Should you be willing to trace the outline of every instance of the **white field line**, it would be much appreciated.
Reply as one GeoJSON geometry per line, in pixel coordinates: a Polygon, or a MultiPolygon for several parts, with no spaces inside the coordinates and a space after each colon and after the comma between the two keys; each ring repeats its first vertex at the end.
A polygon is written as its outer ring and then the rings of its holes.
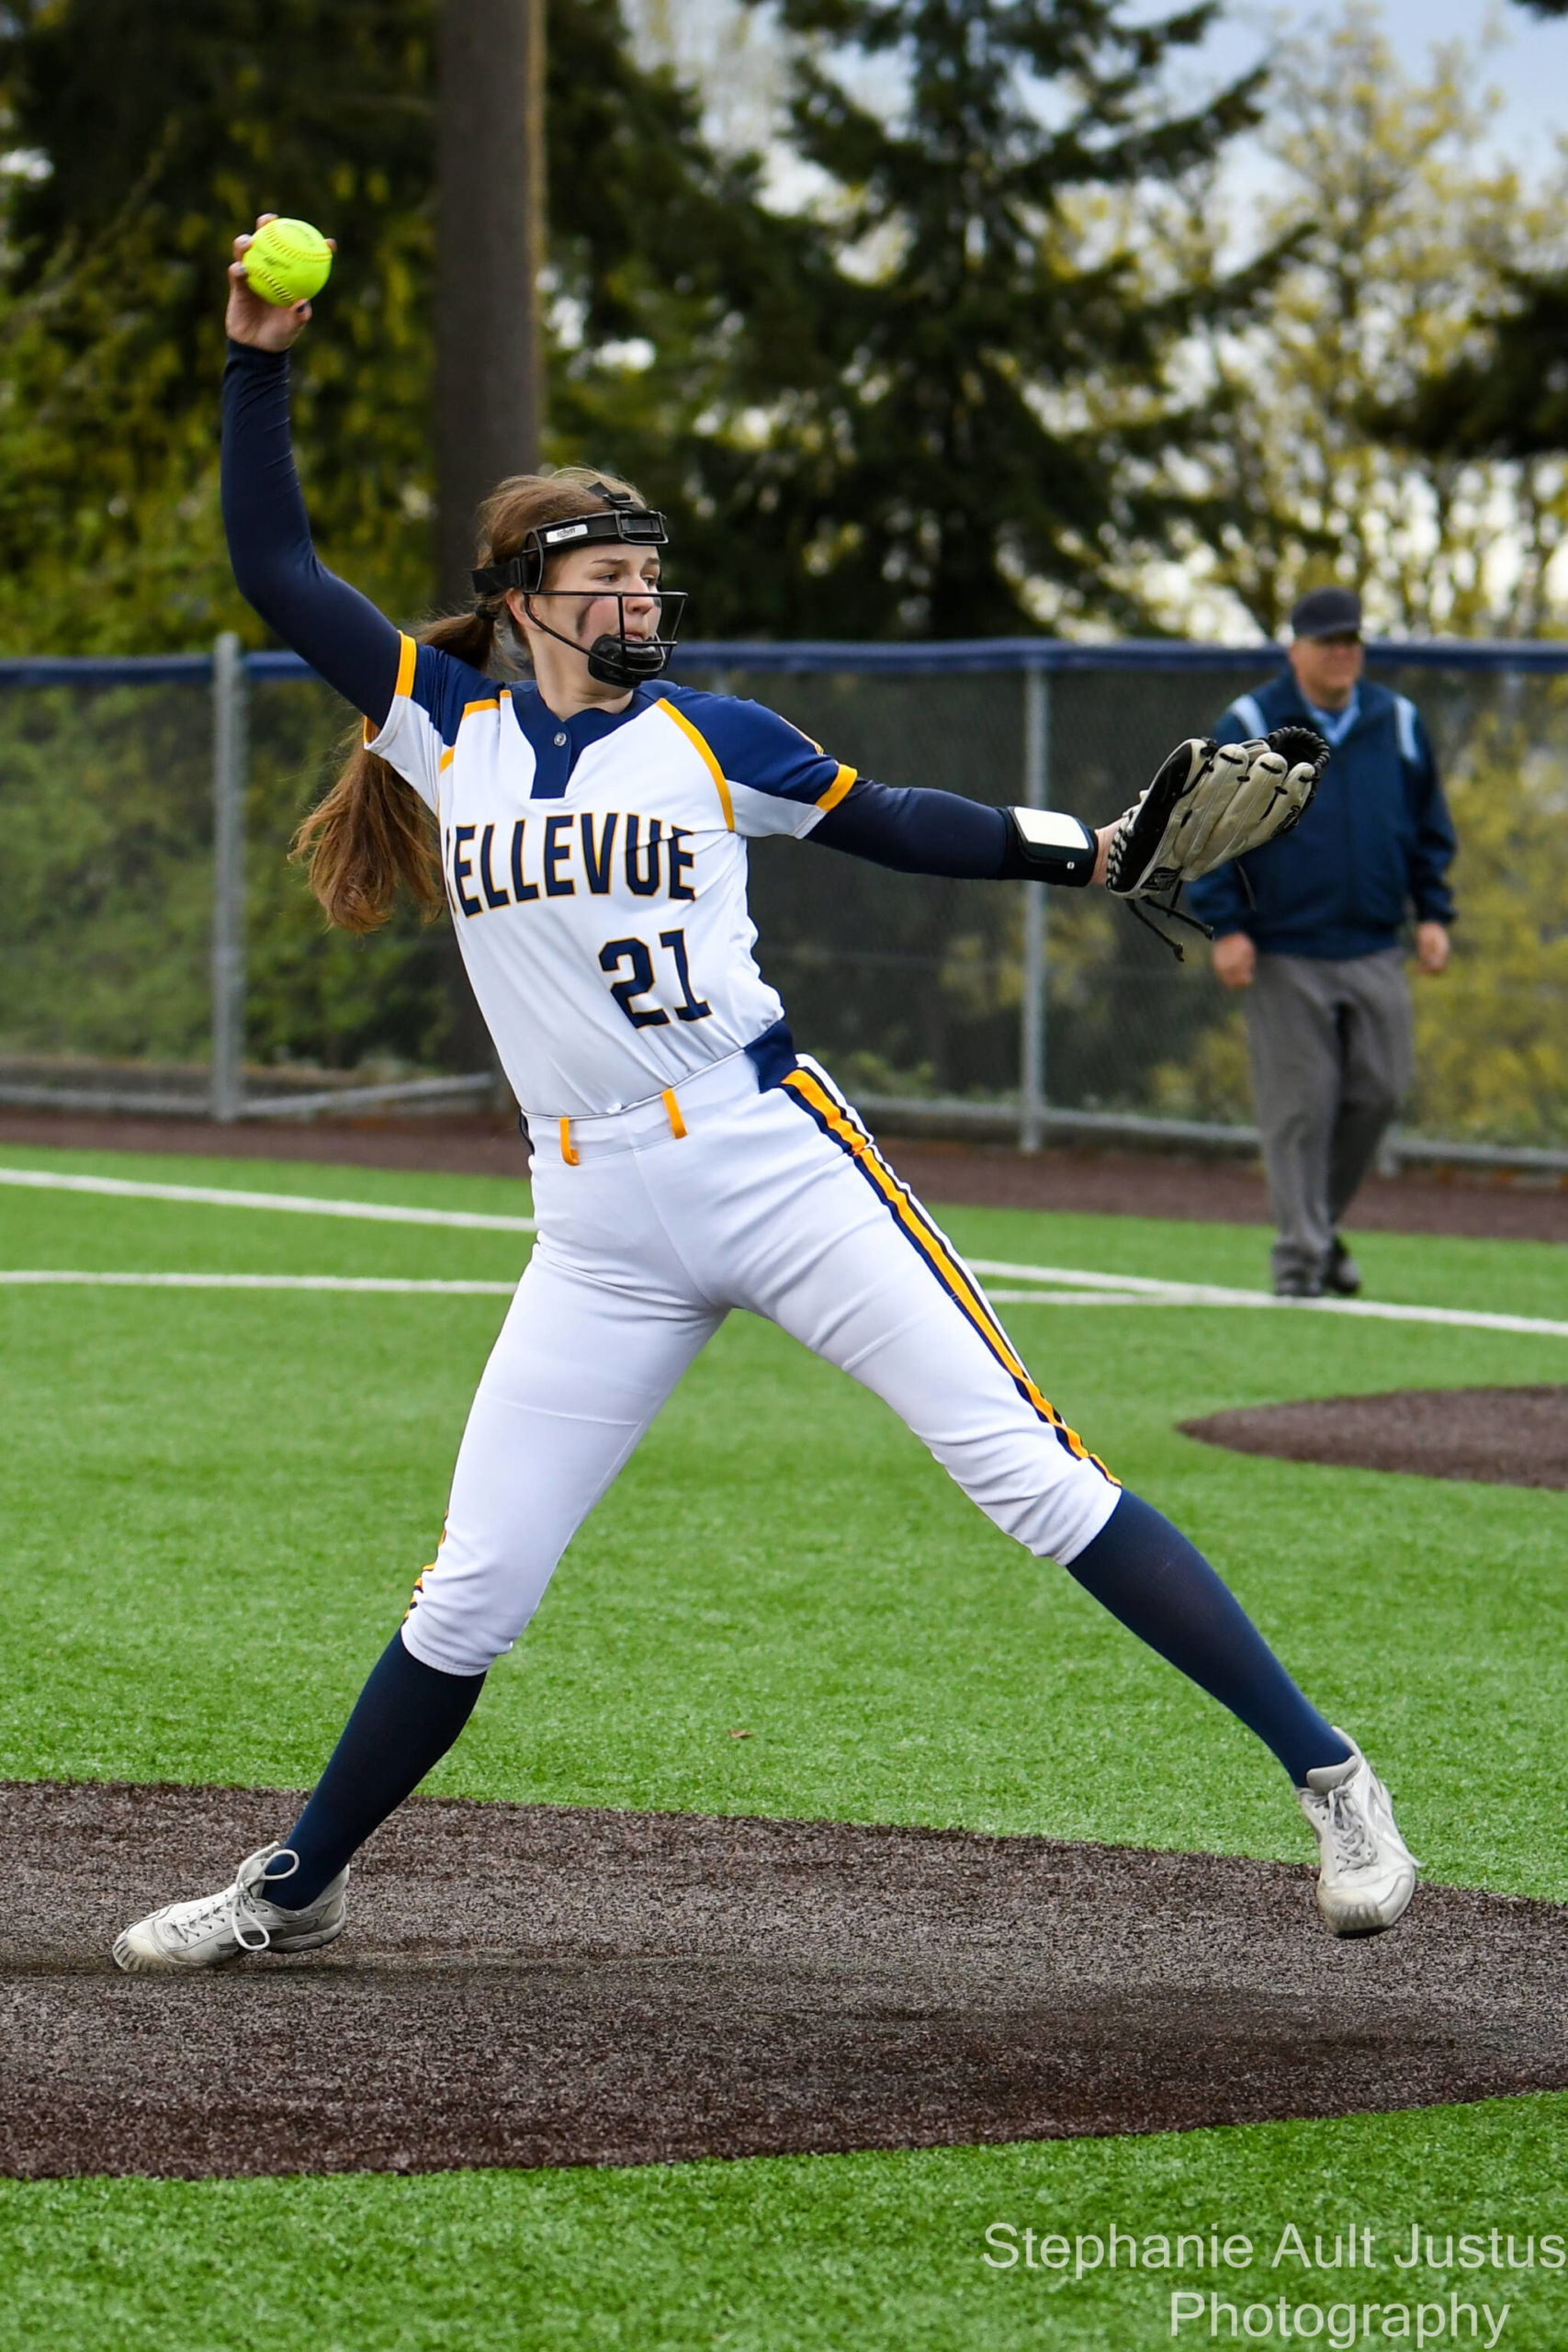
{"type": "MultiPolygon", "coordinates": [[[[1533,1336],[1568,1338],[1568,1323],[1490,1313],[1378,1302],[1280,1300],[1271,1295],[1196,1285],[1160,1285],[1145,1281],[1137,1292],[1102,1287],[1055,1291],[995,1289],[987,1294],[994,1305],[1029,1305],[1259,1307],[1350,1313],[1381,1319],[1478,1329],[1533,1336]]],[[[516,1285],[508,1282],[291,1274],[0,1269],[0,1286],[85,1286],[206,1290],[278,1291],[512,1297],[516,1285]]],[[[1109,1284],[1113,1278],[1091,1276],[1095,1284],[1109,1284]]]]}
{"type": "Polygon", "coordinates": [[[1568,1339],[1568,1322],[1491,1312],[1357,1299],[1303,1299],[1277,1297],[1271,1293],[1201,1284],[1189,1284],[1059,1268],[1032,1267],[972,1260],[974,1272],[1082,1287],[1077,1295],[1026,1291],[989,1291],[992,1301],[1010,1304],[1070,1303],[1082,1306],[1101,1303],[1276,1309],[1568,1339]]]}
{"type": "Polygon", "coordinates": [[[209,1187],[197,1187],[0,1167],[0,1185],[306,1215],[315,1215],[353,1220],[526,1234],[536,1231],[536,1221],[530,1218],[209,1187]]]}
{"type": "Polygon", "coordinates": [[[95,1272],[70,1270],[0,1270],[0,1285],[19,1286],[60,1285],[211,1290],[321,1292],[513,1297],[516,1287],[514,1283],[474,1280],[429,1280],[321,1275],[184,1272],[95,1272]]]}
{"type": "Polygon", "coordinates": [[[990,1305],[1070,1306],[1077,1307],[1120,1306],[1149,1306],[1190,1304],[1185,1298],[1173,1298],[1127,1291],[1014,1289],[996,1288],[987,1283],[984,1293],[990,1305]]]}
{"type": "MultiPolygon", "coordinates": [[[[1161,1294],[1174,1287],[1168,1280],[1045,1266],[974,1259],[965,1261],[973,1272],[985,1276],[1010,1277],[1033,1283],[1054,1282],[1076,1287],[1129,1293],[1161,1294]]],[[[1264,1294],[1235,1293],[1235,1298],[1260,1296],[1264,1294]]]]}
{"type": "MultiPolygon", "coordinates": [[[[1077,1269],[978,1260],[969,1261],[977,1275],[1061,1288],[994,1291],[996,1304],[1151,1305],[1285,1310],[1568,1339],[1568,1322],[1483,1311],[1354,1299],[1282,1299],[1263,1292],[1077,1269]]],[[[0,1184],[51,1190],[460,1229],[531,1234],[537,1230],[536,1219],[296,1195],[194,1187],[0,1167],[0,1184]]],[[[0,1281],[15,1283],[68,1283],[172,1287],[332,1289],[509,1296],[510,1283],[426,1283],[315,1276],[53,1273],[45,1272],[0,1272],[0,1281]]]]}

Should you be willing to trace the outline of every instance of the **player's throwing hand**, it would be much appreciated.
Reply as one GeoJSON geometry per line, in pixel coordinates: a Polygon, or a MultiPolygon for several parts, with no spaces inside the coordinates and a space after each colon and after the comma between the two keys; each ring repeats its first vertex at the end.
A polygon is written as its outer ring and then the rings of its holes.
{"type": "MultiPolygon", "coordinates": [[[[255,232],[241,234],[233,242],[234,259],[228,270],[230,288],[225,321],[226,334],[231,342],[278,354],[291,347],[313,314],[309,300],[281,306],[263,299],[248,283],[244,258],[255,232]]],[[[278,216],[265,212],[256,218],[256,232],[278,216]]],[[[325,241],[335,254],[335,240],[325,241]]]]}

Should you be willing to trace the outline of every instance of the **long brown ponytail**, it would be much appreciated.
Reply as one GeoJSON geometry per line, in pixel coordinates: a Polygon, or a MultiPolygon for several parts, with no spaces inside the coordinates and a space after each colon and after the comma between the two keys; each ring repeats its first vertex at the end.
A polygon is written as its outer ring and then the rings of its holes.
{"type": "MultiPolygon", "coordinates": [[[[333,924],[358,933],[372,931],[389,920],[400,880],[407,886],[426,922],[434,920],[446,905],[434,817],[417,793],[389,763],[357,743],[341,775],[298,828],[289,854],[307,863],[310,887],[333,924]]],[[[606,505],[595,487],[628,492],[640,505],[640,494],[620,479],[574,466],[548,475],[521,475],[503,481],[479,509],[477,560],[480,567],[520,553],[529,530],[606,505]]],[[[501,597],[492,597],[423,627],[417,640],[448,652],[480,673],[492,673],[501,652],[509,676],[527,669],[526,650],[501,597]]]]}

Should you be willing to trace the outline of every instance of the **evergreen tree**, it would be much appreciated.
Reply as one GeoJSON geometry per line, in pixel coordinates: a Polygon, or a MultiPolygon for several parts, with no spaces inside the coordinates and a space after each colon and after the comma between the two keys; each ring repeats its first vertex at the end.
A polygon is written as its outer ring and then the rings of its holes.
{"type": "Polygon", "coordinates": [[[1404,403],[1375,413],[1379,429],[1388,439],[1434,458],[1531,459],[1568,449],[1568,272],[1537,277],[1515,271],[1506,277],[1506,307],[1496,309],[1470,339],[1472,347],[1449,368],[1426,378],[1404,403]]]}
{"type": "Polygon", "coordinates": [[[1179,500],[1142,488],[1152,457],[1180,441],[1190,424],[1160,381],[1166,358],[1201,308],[1221,309],[1239,292],[1211,281],[1146,289],[1125,245],[1087,249],[1081,211],[1093,197],[1169,182],[1205,161],[1257,116],[1258,76],[1234,85],[1191,113],[1161,111],[1157,83],[1172,54],[1200,42],[1214,18],[1209,4],[1155,23],[1125,21],[1115,0],[779,0],[781,22],[798,40],[790,121],[794,148],[829,177],[841,265],[817,322],[822,368],[733,446],[728,470],[711,460],[706,477],[726,524],[757,551],[760,586],[746,620],[786,633],[965,636],[1041,625],[1031,586],[1049,582],[1059,606],[1131,616],[1134,606],[1107,584],[1108,558],[1160,547],[1179,500]],[[897,106],[884,112],[855,94],[856,76],[879,66],[900,79],[897,106]],[[1083,415],[1083,392],[1111,386],[1133,394],[1118,424],[1083,415]]]}
{"type": "MultiPolygon", "coordinates": [[[[1376,412],[1378,426],[1390,438],[1432,458],[1529,459],[1568,449],[1568,271],[1537,274],[1517,270],[1504,273],[1506,301],[1481,322],[1481,344],[1450,367],[1428,376],[1406,402],[1376,412]]],[[[1531,14],[1544,18],[1568,15],[1568,0],[1518,0],[1531,14]]]]}
{"type": "MultiPolygon", "coordinates": [[[[1114,237],[1089,254],[1074,206],[1179,175],[1252,117],[1250,82],[1188,116],[1163,115],[1150,96],[1167,58],[1202,37],[1212,4],[1155,26],[1122,26],[1111,0],[791,0],[783,14],[801,49],[792,119],[795,143],[840,192],[817,216],[783,217],[761,203],[760,165],[711,152],[692,96],[633,60],[617,0],[550,0],[547,106],[552,321],[547,454],[619,467],[671,511],[702,634],[975,633],[1040,624],[1039,582],[1066,608],[1127,615],[1136,553],[1161,544],[1179,501],[1150,487],[1154,459],[1190,428],[1158,381],[1165,356],[1199,310],[1218,311],[1238,289],[1168,284],[1150,292],[1114,237]],[[851,96],[844,72],[886,56],[908,77],[902,119],[888,121],[851,96]],[[1127,394],[1108,424],[1106,388],[1127,394]]],[[[266,208],[314,217],[341,241],[333,286],[297,363],[302,459],[322,554],[400,615],[429,604],[434,0],[280,0],[262,17],[238,0],[200,0],[162,16],[129,0],[19,0],[0,30],[0,76],[10,118],[9,271],[0,310],[0,639],[11,647],[142,648],[204,641],[223,624],[256,633],[230,583],[217,517],[215,398],[221,352],[219,277],[234,228],[266,208]]]]}

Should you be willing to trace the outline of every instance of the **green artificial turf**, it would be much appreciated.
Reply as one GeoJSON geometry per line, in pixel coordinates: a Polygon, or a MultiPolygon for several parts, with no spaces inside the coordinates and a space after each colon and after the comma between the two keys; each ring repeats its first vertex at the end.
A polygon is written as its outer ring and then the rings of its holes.
{"type": "MultiPolygon", "coordinates": [[[[1307,1859],[1306,1833],[1272,1759],[1048,1566],[1032,1563],[977,1515],[882,1406],[763,1325],[732,1317],[570,1551],[526,1643],[492,1675],[473,1725],[430,1785],[479,1797],[937,1824],[1307,1859]]],[[[69,2183],[0,2189],[0,2344],[244,2346],[284,2326],[321,2346],[1091,2346],[1169,2342],[1168,2308],[1143,2278],[1072,2285],[981,2267],[977,2230],[997,2214],[1236,2211],[1236,2228],[1338,2210],[1551,2228],[1537,2209],[1568,2157],[1568,2103],[1542,2098],[1441,2113],[1122,2143],[603,2173],[205,2185],[69,2183]]],[[[0,1502],[7,1534],[7,1666],[0,1704],[0,1773],[299,1784],[311,1778],[434,1544],[466,1407],[505,1303],[497,1299],[0,1288],[0,1502]]],[[[1285,1313],[1082,1306],[1004,1310],[1039,1382],[1125,1481],[1170,1512],[1214,1558],[1310,1690],[1386,1769],[1410,1838],[1436,1878],[1568,1900],[1557,1755],[1568,1496],[1264,1462],[1196,1445],[1173,1424],[1229,1404],[1399,1386],[1568,1380],[1568,1340],[1285,1313]]],[[[513,1278],[526,1237],[0,1188],[0,1265],[513,1278]]],[[[1267,1239],[1256,1228],[956,1209],[944,1221],[972,1256],[1258,1286],[1267,1239]]],[[[1562,1252],[1543,1245],[1371,1236],[1357,1244],[1372,1290],[1385,1297],[1568,1317],[1562,1252]]],[[[525,1214],[521,1183],[255,1162],[6,1151],[0,1161],[178,1182],[525,1214]]],[[[1568,2342],[1562,2290],[1537,2271],[1514,2299],[1507,2345],[1568,2342]]]]}
{"type": "MultiPolygon", "coordinates": [[[[884,1407],[765,1325],[737,1315],[707,1351],[571,1551],[526,1642],[493,1676],[474,1724],[432,1785],[480,1797],[923,1822],[1304,1858],[1306,1835],[1275,1769],[1244,1732],[1107,1618],[1059,1569],[1032,1562],[974,1511],[884,1407]]],[[[0,1763],[11,1774],[308,1782],[434,1545],[465,1409],[504,1305],[501,1299],[40,1290],[0,1292],[11,1625],[18,1665],[0,1702],[0,1763]]],[[[1369,1743],[1399,1792],[1414,1842],[1436,1875],[1520,1892],[1568,1895],[1553,1762],[1566,1503],[1562,1496],[1270,1463],[1196,1445],[1173,1422],[1230,1403],[1353,1388],[1557,1377],[1568,1341],[1288,1314],[1082,1306],[1006,1310],[1043,1385],[1124,1479],[1170,1512],[1218,1562],[1309,1690],[1369,1743]],[[1480,1798],[1502,1750],[1509,1760],[1506,1806],[1480,1798]]],[[[0,1259],[13,1264],[513,1277],[525,1237],[0,1189],[0,1259]]],[[[948,1220],[972,1253],[1010,1260],[1245,1280],[1252,1230],[962,1210],[948,1220]]],[[[1554,1253],[1541,1246],[1379,1238],[1368,1254],[1380,1287],[1408,1293],[1417,1270],[1452,1304],[1507,1295],[1549,1312],[1554,1253]]],[[[519,1185],[183,1162],[185,1180],[516,1211],[519,1185]]]]}
{"type": "Polygon", "coordinates": [[[1478,2344],[1505,2307],[1504,2352],[1559,2352],[1568,2336],[1566,2274],[1541,2267],[1544,2236],[1568,2244],[1562,2179],[1568,2098],[1546,2096],[1410,2114],[1117,2140],[600,2170],[158,2184],[128,2180],[0,2185],[0,2352],[250,2352],[254,2345],[299,2341],[320,2352],[1019,2352],[1036,2346],[1107,2352],[1213,2342],[1208,2312],[1171,2337],[1171,2291],[1216,2293],[1245,2317],[1269,2308],[1279,2344],[1278,2298],[1326,2317],[1355,2302],[1358,2343],[1415,2342],[1422,2310],[1427,2342],[1447,2344],[1450,2295],[1475,2308],[1478,2344]],[[1232,2263],[1198,2267],[1190,2244],[1180,2271],[1129,2266],[1125,2242],[1192,2233],[1231,2241],[1232,2263]],[[1040,2239],[1061,2234],[1074,2243],[1067,2271],[1040,2267],[1040,2239]],[[1355,2228],[1358,2267],[1318,2268],[1316,2256],[1343,2253],[1355,2228]],[[1460,2237],[1481,2239],[1483,2267],[1463,2267],[1460,2237]],[[1089,2266],[1117,2227],[1116,2269],[1089,2266]],[[1422,2230],[1418,2267],[1401,2270],[1413,2223],[1422,2230]],[[1390,2306],[1404,2310],[1404,2338],[1382,2334],[1390,2306]],[[1026,2229],[1035,2232],[1034,2269],[1024,2262],[1026,2229]]]}

